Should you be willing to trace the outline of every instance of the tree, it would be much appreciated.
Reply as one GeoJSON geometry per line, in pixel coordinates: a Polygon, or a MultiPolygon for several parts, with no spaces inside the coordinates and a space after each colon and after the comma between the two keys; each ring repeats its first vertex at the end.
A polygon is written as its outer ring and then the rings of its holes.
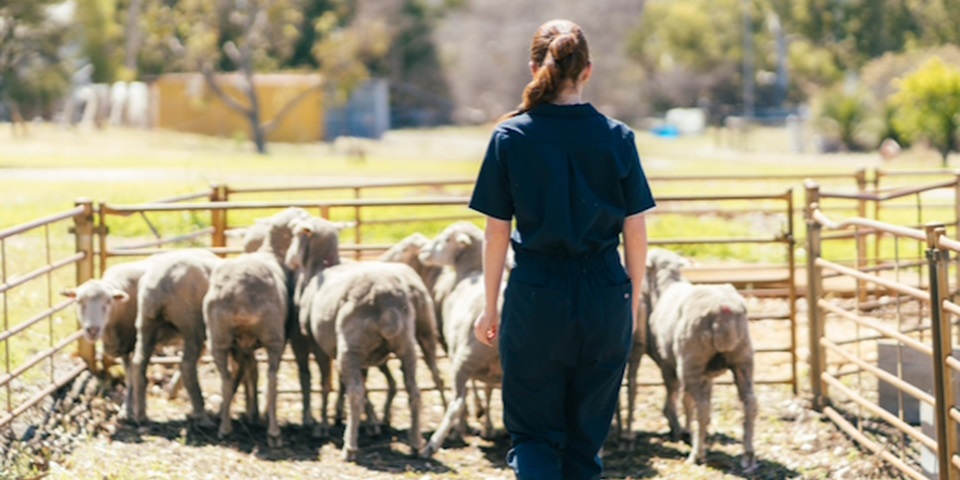
{"type": "Polygon", "coordinates": [[[948,65],[936,56],[914,72],[903,78],[899,83],[899,92],[894,95],[892,100],[897,109],[894,125],[910,139],[925,138],[938,150],[942,158],[942,165],[946,167],[949,153],[959,151],[957,138],[960,126],[960,68],[948,65]]]}
{"type": "Polygon", "coordinates": [[[875,145],[872,139],[863,138],[872,133],[871,130],[873,103],[866,92],[860,91],[849,91],[843,88],[834,88],[822,95],[820,100],[818,124],[821,129],[829,133],[839,140],[845,149],[849,151],[858,151],[867,146],[875,145]]]}
{"type": "Polygon", "coordinates": [[[272,119],[266,122],[261,118],[260,103],[254,80],[255,72],[276,70],[284,58],[290,57],[294,43],[301,33],[298,28],[301,18],[301,0],[220,0],[216,2],[201,0],[182,0],[171,7],[157,0],[152,6],[152,32],[156,35],[152,40],[164,42],[170,55],[160,61],[177,59],[176,69],[201,72],[208,86],[229,108],[242,115],[249,121],[251,136],[258,153],[266,154],[266,138],[293,106],[307,96],[313,89],[307,89],[296,96],[272,119]],[[216,74],[225,70],[236,70],[239,76],[238,88],[243,94],[237,99],[223,88],[216,74]]]}
{"type": "Polygon", "coordinates": [[[50,7],[60,2],[53,0],[8,0],[0,3],[0,101],[8,106],[14,121],[14,133],[17,122],[23,125],[23,107],[33,109],[32,113],[37,114],[66,90],[68,76],[59,57],[59,49],[68,30],[67,26],[51,16],[50,7]]]}

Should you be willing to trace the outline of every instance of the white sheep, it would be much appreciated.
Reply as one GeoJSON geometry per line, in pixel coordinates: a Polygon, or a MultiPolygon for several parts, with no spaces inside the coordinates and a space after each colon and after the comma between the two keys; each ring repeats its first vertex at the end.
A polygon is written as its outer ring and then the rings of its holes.
{"type": "Polygon", "coordinates": [[[667,391],[663,412],[669,422],[671,433],[677,439],[682,434],[676,412],[676,397],[682,390],[687,432],[695,415],[698,426],[696,434],[692,439],[692,450],[687,461],[691,463],[705,462],[706,458],[706,441],[710,420],[710,401],[713,379],[728,369],[732,371],[744,412],[743,432],[744,453],[741,464],[745,471],[752,471],[756,466],[755,453],[752,440],[757,407],[753,389],[753,365],[754,351],[751,344],[745,301],[732,285],[692,285],[680,275],[680,268],[687,263],[676,254],[662,249],[650,249],[647,260],[650,303],[648,353],[660,368],[667,391]]]}
{"type": "MultiPolygon", "coordinates": [[[[502,376],[498,349],[481,343],[474,337],[473,324],[483,310],[485,302],[482,268],[482,252],[483,232],[473,224],[466,222],[457,222],[448,227],[426,246],[420,254],[420,259],[425,265],[452,266],[455,273],[452,289],[443,301],[443,327],[454,380],[455,398],[448,407],[442,421],[421,453],[425,457],[432,456],[442,445],[451,428],[456,424],[458,433],[464,435],[466,428],[466,409],[467,381],[477,379],[484,383],[486,392],[485,421],[482,435],[488,438],[494,434],[489,405],[493,386],[501,382],[502,376]]],[[[478,397],[478,410],[481,408],[478,397]]]]}
{"type": "Polygon", "coordinates": [[[203,311],[206,322],[211,353],[221,377],[223,398],[219,435],[224,438],[232,433],[230,411],[235,383],[227,360],[231,353],[239,358],[251,358],[251,352],[260,346],[267,350],[268,361],[267,412],[268,421],[267,438],[269,447],[280,446],[282,442],[276,415],[276,404],[278,389],[277,374],[285,345],[290,302],[289,275],[282,265],[284,253],[291,240],[291,232],[288,223],[277,219],[270,219],[267,238],[256,252],[225,260],[214,270],[210,280],[210,288],[203,300],[203,311]]]}
{"type": "MultiPolygon", "coordinates": [[[[378,262],[332,265],[328,257],[337,249],[336,236],[328,234],[328,223],[320,218],[297,222],[294,228],[294,239],[287,254],[287,264],[304,272],[306,283],[299,301],[300,325],[319,347],[318,363],[329,365],[329,359],[336,358],[342,384],[345,388],[349,404],[347,428],[344,433],[343,455],[347,461],[355,460],[358,449],[357,438],[361,412],[366,402],[363,374],[365,368],[382,365],[393,352],[401,361],[411,412],[410,443],[416,453],[422,442],[419,423],[420,395],[416,381],[417,345],[415,311],[431,313],[430,304],[416,305],[410,291],[412,279],[421,285],[423,299],[429,301],[429,296],[416,274],[408,265],[378,262]]],[[[323,395],[323,425],[326,426],[327,395],[330,390],[329,371],[328,367],[321,367],[323,395]]]]}
{"type": "Polygon", "coordinates": [[[180,365],[181,377],[191,400],[193,418],[200,426],[209,428],[214,425],[205,413],[203,399],[197,375],[197,364],[204,347],[206,332],[202,308],[203,298],[207,291],[211,272],[222,260],[208,250],[191,250],[162,253],[151,257],[146,271],[140,280],[138,290],[136,325],[136,343],[132,364],[133,369],[132,386],[134,403],[133,419],[138,422],[145,422],[146,368],[157,344],[165,344],[179,338],[183,343],[183,352],[180,365]]]}
{"type": "Polygon", "coordinates": [[[132,374],[131,355],[135,348],[138,287],[140,279],[147,270],[147,259],[113,266],[106,270],[101,279],[92,279],[75,288],[64,289],[60,294],[76,300],[77,314],[84,337],[91,342],[102,340],[104,354],[119,358],[123,361],[127,389],[122,414],[125,418],[133,419],[132,374]]]}

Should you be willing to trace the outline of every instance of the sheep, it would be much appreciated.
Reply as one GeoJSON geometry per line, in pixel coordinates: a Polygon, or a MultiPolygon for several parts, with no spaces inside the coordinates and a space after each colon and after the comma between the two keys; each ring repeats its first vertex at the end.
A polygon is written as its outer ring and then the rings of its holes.
{"type": "Polygon", "coordinates": [[[276,415],[277,374],[286,341],[290,300],[288,283],[289,277],[283,266],[283,256],[292,236],[288,223],[276,217],[266,220],[269,227],[266,239],[257,251],[224,261],[214,269],[210,279],[210,287],[203,299],[203,315],[206,322],[210,350],[221,378],[223,401],[220,412],[221,420],[218,433],[221,438],[229,436],[233,430],[230,415],[230,408],[234,391],[234,381],[228,363],[229,355],[250,359],[255,348],[263,347],[267,350],[268,362],[267,413],[268,419],[267,440],[270,447],[282,446],[276,415]]]}
{"type": "Polygon", "coordinates": [[[330,257],[337,247],[336,236],[329,234],[329,223],[321,219],[311,219],[295,223],[293,240],[287,255],[287,265],[292,268],[299,268],[306,281],[299,303],[299,318],[301,327],[317,346],[315,353],[321,366],[323,397],[323,425],[326,426],[327,397],[330,390],[330,358],[336,358],[341,380],[349,400],[348,425],[344,432],[343,456],[348,461],[355,461],[358,449],[357,438],[360,414],[365,404],[363,372],[366,367],[383,365],[391,351],[400,358],[411,409],[411,423],[409,441],[414,452],[418,451],[422,440],[419,423],[420,395],[415,377],[416,365],[417,322],[413,314],[433,313],[428,294],[414,271],[408,265],[374,262],[339,265],[331,265],[330,257]],[[419,284],[424,304],[417,304],[418,297],[410,293],[411,285],[419,284]]]}
{"type": "Polygon", "coordinates": [[[165,344],[179,338],[183,340],[183,353],[180,366],[181,376],[190,398],[193,418],[201,427],[212,428],[214,423],[207,417],[197,375],[197,363],[204,347],[206,336],[202,306],[203,298],[207,291],[211,271],[223,260],[207,250],[186,250],[161,254],[151,257],[147,270],[141,278],[138,287],[136,326],[136,342],[132,364],[133,420],[139,423],[146,421],[145,401],[146,381],[146,370],[151,356],[158,343],[165,344]]]}
{"type": "Polygon", "coordinates": [[[747,473],[757,467],[752,439],[757,408],[753,388],[753,350],[750,338],[745,301],[732,285],[694,285],[680,276],[680,268],[686,262],[674,253],[660,249],[650,249],[647,260],[651,312],[649,318],[647,352],[660,368],[667,391],[663,412],[667,419],[674,439],[681,436],[675,403],[678,392],[682,389],[687,432],[696,407],[697,432],[692,441],[692,449],[687,463],[700,463],[706,460],[705,442],[710,421],[710,399],[713,379],[727,369],[731,369],[744,410],[743,433],[744,454],[740,464],[747,473]]]}
{"type": "Polygon", "coordinates": [[[628,450],[635,448],[636,437],[633,431],[633,423],[637,389],[637,377],[642,358],[647,348],[647,320],[649,308],[649,296],[645,284],[641,301],[635,314],[638,325],[633,334],[633,341],[628,358],[625,375],[627,382],[627,395],[626,422],[624,423],[621,409],[619,403],[616,412],[616,431],[620,439],[627,441],[622,446],[628,450]]]}
{"type": "Polygon", "coordinates": [[[77,314],[84,337],[91,342],[102,340],[104,354],[121,358],[124,367],[127,390],[121,415],[128,419],[133,419],[132,376],[131,354],[135,349],[138,289],[139,281],[147,269],[147,260],[113,265],[105,271],[102,278],[89,280],[77,287],[61,290],[62,295],[76,300],[77,314]]]}
{"type": "Polygon", "coordinates": [[[254,224],[243,230],[241,234],[243,251],[246,253],[252,253],[257,251],[261,246],[269,233],[271,222],[284,223],[288,224],[296,219],[303,219],[311,217],[306,210],[296,207],[289,207],[268,218],[255,220],[254,224]]]}
{"type": "Polygon", "coordinates": [[[420,254],[420,260],[427,265],[451,265],[455,274],[452,289],[443,301],[443,328],[454,379],[455,399],[448,407],[442,421],[420,454],[425,457],[431,457],[441,447],[452,426],[457,422],[459,434],[464,435],[466,427],[466,414],[465,405],[468,380],[478,379],[486,384],[486,415],[482,435],[487,439],[494,433],[489,406],[493,386],[501,382],[502,374],[498,349],[480,343],[475,337],[473,331],[474,320],[483,312],[485,304],[482,268],[482,249],[483,233],[479,228],[469,222],[457,222],[448,227],[426,246],[420,254]]]}

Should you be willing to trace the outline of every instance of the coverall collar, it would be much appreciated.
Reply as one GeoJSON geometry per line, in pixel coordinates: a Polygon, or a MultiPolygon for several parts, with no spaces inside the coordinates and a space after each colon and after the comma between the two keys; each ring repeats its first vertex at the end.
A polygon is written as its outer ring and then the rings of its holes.
{"type": "Polygon", "coordinates": [[[559,105],[550,103],[538,104],[528,112],[534,115],[574,117],[590,116],[600,114],[590,103],[586,103],[570,105],[559,105]]]}

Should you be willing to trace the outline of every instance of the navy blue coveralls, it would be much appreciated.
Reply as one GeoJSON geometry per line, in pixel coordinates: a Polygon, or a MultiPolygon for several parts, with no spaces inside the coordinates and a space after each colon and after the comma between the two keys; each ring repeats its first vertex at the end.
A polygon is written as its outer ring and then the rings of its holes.
{"type": "Polygon", "coordinates": [[[616,252],[625,217],[651,209],[655,203],[639,160],[632,131],[622,123],[602,115],[589,104],[567,105],[543,104],[499,124],[493,134],[474,189],[470,207],[488,216],[517,223],[512,236],[516,265],[510,275],[504,301],[499,344],[503,373],[504,422],[514,442],[508,460],[520,479],[597,479],[602,474],[602,463],[597,455],[608,433],[632,339],[631,284],[616,252]]]}

